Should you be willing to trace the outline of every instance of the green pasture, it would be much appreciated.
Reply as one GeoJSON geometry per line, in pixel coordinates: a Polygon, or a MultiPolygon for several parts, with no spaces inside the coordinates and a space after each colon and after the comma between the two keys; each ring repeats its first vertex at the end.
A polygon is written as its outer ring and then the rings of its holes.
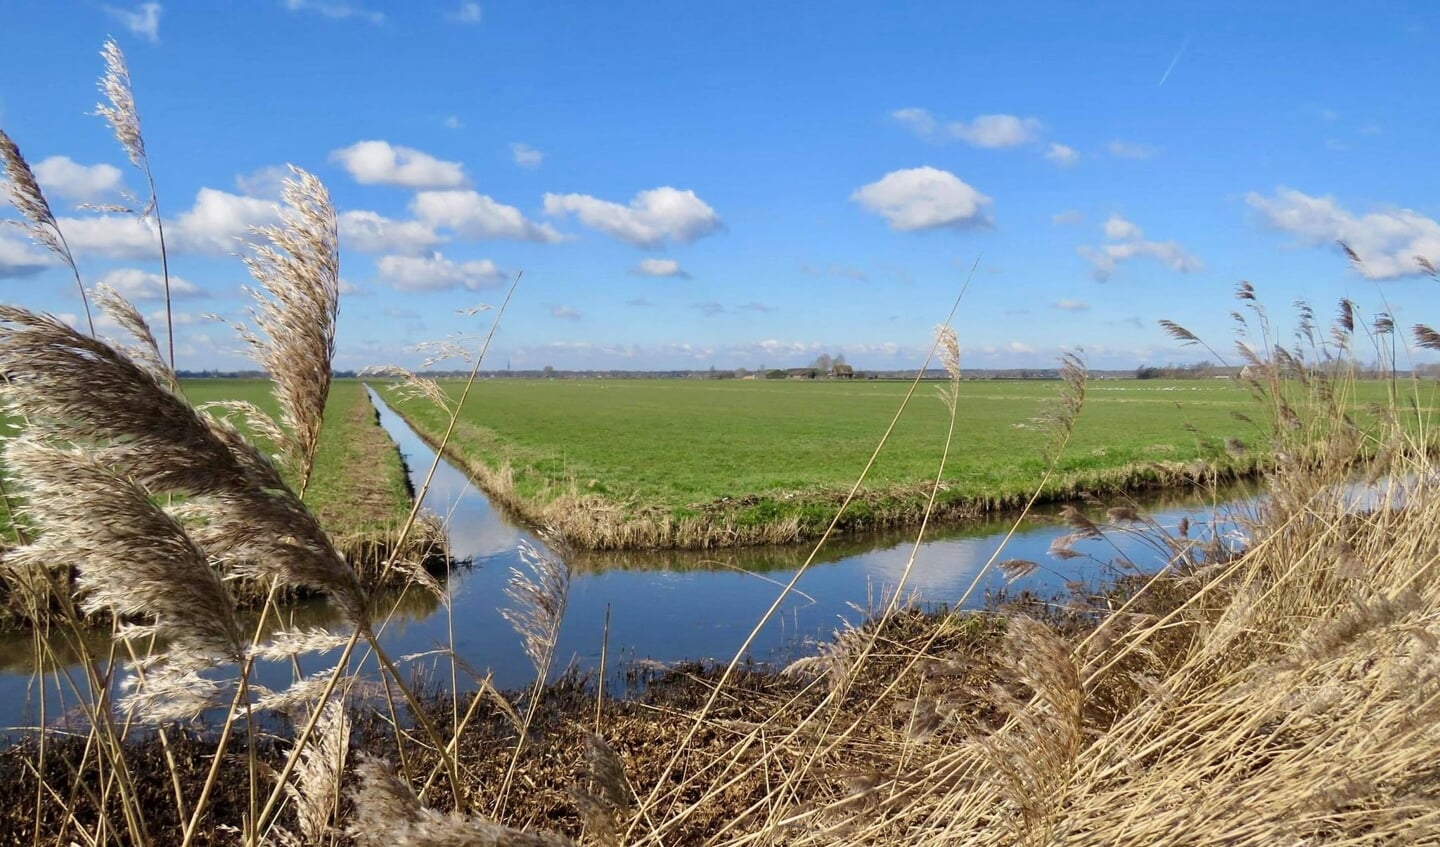
{"type": "MultiPolygon", "coordinates": [[[[724,511],[731,520],[756,523],[796,514],[811,522],[828,520],[836,495],[854,484],[910,388],[910,383],[879,381],[591,380],[481,380],[466,404],[451,448],[468,461],[513,468],[516,495],[544,501],[570,490],[637,507],[662,507],[679,516],[724,511]]],[[[1091,380],[1084,409],[1070,441],[1045,489],[1057,496],[1089,486],[1160,484],[1178,468],[1197,461],[1240,473],[1255,469],[1268,444],[1268,415],[1239,384],[1229,380],[1091,380]]],[[[974,502],[991,508],[1011,504],[1035,491],[1046,474],[1045,436],[1031,425],[1059,395],[1061,383],[1041,381],[974,381],[961,383],[955,427],[943,476],[942,502],[974,502]]],[[[870,489],[913,500],[937,472],[946,443],[948,413],[933,382],[921,384],[867,477],[870,489]]],[[[399,408],[421,430],[433,436],[444,431],[444,412],[422,401],[408,401],[399,408]]],[[[1386,384],[1351,383],[1355,408],[1387,400],[1386,384]]],[[[454,397],[461,390],[458,382],[443,385],[454,397]]]]}

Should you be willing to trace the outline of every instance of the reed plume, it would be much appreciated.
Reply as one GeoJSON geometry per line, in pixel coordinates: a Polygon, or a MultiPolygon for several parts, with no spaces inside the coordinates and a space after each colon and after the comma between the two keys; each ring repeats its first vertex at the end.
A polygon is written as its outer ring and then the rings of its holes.
{"type": "Polygon", "coordinates": [[[96,334],[88,296],[80,276],[77,264],[47,200],[30,167],[16,143],[4,130],[0,128],[0,164],[3,164],[7,179],[2,184],[10,203],[25,220],[20,224],[32,240],[59,256],[72,272],[82,301],[90,334],[96,334]]]}
{"type": "Polygon", "coordinates": [[[142,220],[153,218],[156,226],[161,260],[165,307],[168,360],[171,370],[175,369],[175,352],[171,285],[163,219],[159,209],[158,195],[142,132],[128,67],[123,53],[114,39],[107,39],[102,47],[101,54],[107,70],[100,80],[99,87],[109,104],[97,104],[97,114],[105,118],[110,125],[113,133],[132,163],[145,179],[149,194],[146,204],[137,213],[142,220]]]}
{"type": "Polygon", "coordinates": [[[365,620],[363,594],[350,567],[335,550],[327,535],[267,458],[246,441],[235,428],[193,409],[150,371],[106,343],[82,335],[57,320],[14,307],[0,306],[0,369],[10,377],[2,395],[38,435],[53,442],[88,446],[98,461],[117,468],[151,494],[176,493],[191,498],[173,510],[208,557],[225,565],[232,576],[276,578],[281,586],[309,586],[329,594],[354,622],[365,620]]]}
{"type": "Polygon", "coordinates": [[[249,290],[256,303],[250,312],[255,328],[237,324],[236,329],[248,346],[250,355],[270,376],[280,409],[283,438],[277,446],[302,495],[309,483],[330,386],[339,302],[339,260],[336,216],[326,188],[313,174],[291,167],[293,177],[284,181],[282,223],[276,226],[257,228],[253,233],[264,240],[244,262],[261,288],[249,290]]]}
{"type": "Polygon", "coordinates": [[[238,660],[242,642],[230,594],[181,525],[152,502],[147,491],[81,450],[56,448],[28,436],[6,440],[5,461],[25,495],[22,516],[40,532],[36,540],[11,554],[13,565],[23,561],[37,567],[76,564],[81,608],[87,612],[111,612],[120,621],[143,615],[154,618],[151,627],[126,626],[122,634],[161,635],[177,644],[174,655],[238,660]]]}
{"type": "Polygon", "coordinates": [[[342,703],[332,701],[325,704],[315,734],[299,753],[300,760],[287,791],[295,805],[301,834],[307,843],[320,845],[331,830],[331,822],[337,813],[350,745],[351,724],[342,703]]]}

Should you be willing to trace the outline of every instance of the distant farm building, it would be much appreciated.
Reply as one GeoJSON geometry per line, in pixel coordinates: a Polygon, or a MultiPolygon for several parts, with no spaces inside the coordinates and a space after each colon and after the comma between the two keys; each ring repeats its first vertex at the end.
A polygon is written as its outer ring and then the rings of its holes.
{"type": "Polygon", "coordinates": [[[850,365],[841,363],[833,366],[832,377],[839,379],[854,379],[854,368],[850,365]]]}

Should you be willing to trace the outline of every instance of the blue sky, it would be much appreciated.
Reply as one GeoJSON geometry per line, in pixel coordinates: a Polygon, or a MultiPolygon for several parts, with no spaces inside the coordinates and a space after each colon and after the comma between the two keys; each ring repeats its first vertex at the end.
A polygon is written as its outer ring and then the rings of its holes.
{"type": "MultiPolygon", "coordinates": [[[[1430,4],[1240,3],[406,3],[327,0],[132,3],[0,1],[0,125],[20,144],[59,211],[88,283],[109,280],[154,313],[154,242],[148,227],[121,216],[72,211],[78,203],[113,202],[142,183],[95,110],[102,40],[112,34],[126,52],[183,296],[176,300],[181,368],[233,367],[240,363],[231,331],[200,316],[244,314],[238,237],[273,214],[277,172],[289,162],[320,175],[341,211],[343,299],[338,367],[421,362],[415,344],[486,328],[455,310],[501,299],[506,278],[525,273],[491,355],[493,367],[694,368],[804,365],[819,352],[842,353],[859,367],[914,367],[978,256],[980,265],[955,321],[969,368],[1049,365],[1061,350],[1083,347],[1096,368],[1197,359],[1158,330],[1156,319],[1176,319],[1228,352],[1233,286],[1249,279],[1282,323],[1300,298],[1328,317],[1341,297],[1355,298],[1366,315],[1391,307],[1401,325],[1440,322],[1440,284],[1417,272],[1415,254],[1440,262],[1440,201],[1434,80],[1440,79],[1440,10],[1430,4]],[[1341,238],[1366,260],[1357,271],[1334,245],[1341,238]]],[[[80,310],[73,282],[16,232],[0,232],[0,281],[7,301],[71,316],[80,310]]]]}

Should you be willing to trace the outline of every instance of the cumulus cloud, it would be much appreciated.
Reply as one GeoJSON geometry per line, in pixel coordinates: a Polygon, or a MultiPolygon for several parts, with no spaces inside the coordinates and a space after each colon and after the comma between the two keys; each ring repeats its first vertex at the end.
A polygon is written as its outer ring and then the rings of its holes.
{"type": "Polygon", "coordinates": [[[949,172],[928,166],[891,172],[876,182],[861,187],[851,195],[851,199],[888,220],[892,229],[900,231],[915,231],[949,227],[958,228],[990,224],[986,208],[991,205],[993,199],[982,194],[949,172]]]}
{"type": "Polygon", "coordinates": [[[24,278],[37,274],[52,264],[53,260],[49,254],[40,252],[24,242],[0,236],[0,279],[24,278]]]}
{"type": "Polygon", "coordinates": [[[716,212],[692,191],[663,186],[637,193],[627,206],[582,194],[545,194],[544,199],[545,212],[551,216],[575,215],[583,225],[635,245],[643,247],[657,247],[667,240],[688,243],[718,231],[724,225],[716,212]]]}
{"type": "Polygon", "coordinates": [[[536,223],[527,219],[517,208],[499,203],[489,197],[472,190],[448,190],[444,191],[424,191],[417,193],[410,205],[411,211],[420,219],[429,225],[446,227],[465,237],[480,239],[511,239],[550,243],[562,241],[565,237],[548,224],[536,223]]]}
{"type": "Polygon", "coordinates": [[[427,257],[388,255],[377,260],[376,266],[380,278],[397,290],[414,292],[446,290],[460,288],[477,290],[496,286],[504,280],[504,275],[491,260],[479,260],[457,263],[436,252],[427,257]]]}
{"type": "Polygon", "coordinates": [[[153,43],[158,43],[158,29],[163,6],[157,2],[147,2],[141,4],[132,10],[108,6],[103,7],[106,12],[121,23],[128,31],[153,43]]]}
{"type": "Polygon", "coordinates": [[[1109,279],[1120,263],[1137,258],[1151,258],[1182,274],[1203,269],[1201,260],[1173,241],[1161,242],[1146,240],[1142,228],[1117,215],[1112,215],[1104,224],[1103,229],[1107,238],[1118,242],[1095,247],[1083,246],[1077,248],[1077,252],[1093,265],[1093,277],[1101,281],[1109,279]]]}
{"type": "Polygon", "coordinates": [[[572,320],[577,321],[581,319],[582,315],[578,310],[568,306],[556,304],[548,304],[547,307],[551,316],[558,319],[572,320]]]}
{"type": "Polygon", "coordinates": [[[891,112],[891,117],[920,137],[933,140],[942,138],[957,139],[981,148],[1001,148],[1018,146],[1037,141],[1043,125],[1038,119],[1007,114],[994,114],[980,115],[970,121],[952,121],[944,124],[924,108],[909,107],[891,112]]]}
{"type": "Polygon", "coordinates": [[[534,169],[539,167],[543,161],[545,154],[527,144],[515,142],[509,144],[514,163],[521,168],[534,169]]]}
{"type": "MultiPolygon", "coordinates": [[[[99,279],[98,283],[110,286],[131,301],[163,300],[165,295],[164,278],[159,274],[132,268],[122,268],[109,271],[99,279]]],[[[203,292],[194,284],[172,274],[170,278],[170,290],[173,298],[203,297],[203,292]]]]}
{"type": "MultiPolygon", "coordinates": [[[[234,194],[209,188],[198,190],[193,206],[168,223],[166,229],[167,247],[173,255],[228,255],[239,251],[250,236],[250,228],[276,223],[279,218],[278,206],[272,201],[234,194]]],[[[126,214],[103,214],[60,218],[58,223],[72,249],[80,259],[101,258],[127,260],[154,259],[159,257],[158,233],[153,221],[126,214]]]]}
{"type": "Polygon", "coordinates": [[[1044,155],[1046,159],[1063,167],[1071,166],[1077,163],[1080,157],[1077,151],[1066,145],[1052,142],[1048,147],[1044,155]]]}
{"type": "Polygon", "coordinates": [[[445,14],[445,19],[450,22],[464,24],[479,24],[482,20],[482,9],[479,3],[473,2],[462,2],[458,8],[445,14]]]}
{"type": "Polygon", "coordinates": [[[1059,225],[1070,225],[1082,223],[1084,219],[1083,214],[1077,210],[1066,210],[1052,216],[1052,223],[1059,225]]]}
{"type": "Polygon", "coordinates": [[[373,211],[361,210],[352,210],[339,213],[337,221],[342,250],[353,250],[370,253],[390,252],[397,253],[427,252],[445,240],[429,223],[418,221],[398,221],[387,218],[373,211]]]}
{"type": "Polygon", "coordinates": [[[1071,299],[1063,299],[1054,303],[1053,307],[1064,311],[1075,312],[1079,312],[1088,311],[1091,307],[1089,303],[1083,301],[1071,299]]]}
{"type": "MultiPolygon", "coordinates": [[[[73,252],[82,260],[94,257],[125,260],[159,259],[158,235],[153,221],[140,219],[130,215],[96,215],[90,216],[59,218],[57,222],[73,252]]],[[[173,242],[169,246],[173,249],[179,246],[173,242]]],[[[172,230],[170,238],[176,237],[172,230]]]]}
{"type": "Polygon", "coordinates": [[[52,156],[41,161],[33,167],[34,175],[46,192],[77,202],[95,202],[115,193],[121,189],[122,173],[118,168],[107,164],[88,166],[82,165],[65,156],[52,156]]]}
{"type": "Polygon", "coordinates": [[[273,200],[279,200],[282,195],[284,181],[292,176],[291,171],[285,166],[272,165],[260,168],[249,174],[236,175],[235,186],[243,194],[248,196],[273,200]]]}
{"type": "MultiPolygon", "coordinates": [[[[171,312],[170,321],[176,327],[197,325],[214,320],[213,316],[208,318],[204,315],[188,312],[171,312]]],[[[166,312],[162,309],[152,311],[144,316],[151,326],[163,327],[166,323],[166,312]]],[[[176,278],[172,277],[172,287],[176,278]]]]}
{"type": "Polygon", "coordinates": [[[953,136],[974,146],[985,148],[999,148],[1019,146],[1037,140],[1043,124],[1035,118],[1023,118],[1007,114],[980,115],[970,122],[957,121],[947,125],[947,131],[953,136]]]}
{"type": "Polygon", "coordinates": [[[457,188],[466,184],[462,163],[441,160],[416,149],[395,145],[383,140],[365,140],[332,152],[329,159],[339,164],[360,184],[384,184],[416,189],[457,188]]]}
{"type": "Polygon", "coordinates": [[[1140,238],[1143,234],[1142,230],[1135,224],[1117,215],[1112,215],[1104,224],[1103,228],[1106,237],[1113,240],[1127,240],[1140,238]]]}
{"type": "Polygon", "coordinates": [[[284,7],[290,11],[310,11],[327,18],[339,20],[355,18],[377,25],[382,24],[386,18],[383,13],[366,9],[341,0],[284,0],[284,7]]]}
{"type": "Polygon", "coordinates": [[[669,259],[648,258],[643,260],[630,272],[639,275],[659,277],[690,278],[690,274],[684,271],[677,260],[669,259]]]}
{"type": "Polygon", "coordinates": [[[1150,145],[1124,141],[1116,139],[1108,142],[1107,149],[1111,155],[1118,158],[1133,159],[1150,159],[1159,153],[1159,148],[1150,145]]]}
{"type": "Polygon", "coordinates": [[[1280,187],[1271,198],[1255,193],[1247,195],[1247,203],[1260,213],[1265,224],[1274,229],[1294,235],[1301,243],[1313,245],[1345,243],[1362,259],[1356,270],[1369,279],[1390,279],[1422,273],[1417,256],[1440,265],[1440,222],[1409,209],[1374,211],[1358,215],[1347,210],[1332,196],[1312,196],[1296,190],[1280,187]]]}
{"type": "Polygon", "coordinates": [[[919,136],[927,138],[933,137],[938,127],[938,122],[927,110],[915,107],[898,109],[890,114],[892,118],[919,136]]]}

